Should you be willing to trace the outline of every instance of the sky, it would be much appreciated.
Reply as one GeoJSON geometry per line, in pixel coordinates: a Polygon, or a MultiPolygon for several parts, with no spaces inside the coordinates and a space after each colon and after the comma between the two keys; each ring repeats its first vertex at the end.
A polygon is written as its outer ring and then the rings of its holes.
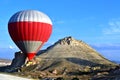
{"type": "Polygon", "coordinates": [[[19,50],[12,40],[11,39],[8,32],[8,22],[11,16],[15,13],[22,10],[38,10],[48,15],[52,21],[53,25],[53,31],[51,36],[47,43],[42,47],[45,48],[50,45],[57,41],[59,39],[63,38],[67,36],[71,36],[75,38],[76,39],[81,40],[85,42],[90,45],[104,56],[109,59],[112,60],[120,61],[120,15],[120,0],[73,0],[75,1],[71,0],[1,0],[0,7],[1,5],[0,12],[0,33],[1,31],[0,38],[0,58],[7,58],[12,59],[14,56],[14,52],[19,51],[19,50]]]}

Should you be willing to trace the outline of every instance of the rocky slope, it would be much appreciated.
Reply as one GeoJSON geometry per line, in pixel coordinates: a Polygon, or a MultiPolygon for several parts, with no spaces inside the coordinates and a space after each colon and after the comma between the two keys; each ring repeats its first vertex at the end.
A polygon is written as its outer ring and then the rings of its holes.
{"type": "Polygon", "coordinates": [[[19,71],[18,75],[23,75],[35,77],[39,77],[54,76],[54,77],[58,75],[70,75],[69,78],[72,75],[76,75],[89,74],[93,73],[92,74],[101,72],[108,71],[116,66],[116,64],[112,62],[107,59],[106,59],[102,56],[95,50],[87,44],[85,42],[78,40],[75,39],[70,36],[59,40],[55,43],[47,48],[47,49],[39,51],[37,55],[33,60],[34,65],[25,66],[27,59],[25,54],[21,52],[17,52],[15,53],[15,57],[12,62],[11,66],[9,68],[5,69],[5,71],[10,72],[19,71]]]}
{"type": "Polygon", "coordinates": [[[89,72],[93,70],[97,70],[106,69],[112,67],[114,67],[116,64],[106,59],[97,52],[91,47],[87,44],[82,41],[77,40],[73,38],[70,36],[59,40],[55,43],[49,47],[45,50],[40,51],[37,55],[35,59],[39,62],[39,63],[35,69],[33,70],[47,71],[45,70],[49,71],[53,71],[53,73],[55,69],[57,71],[56,73],[62,74],[66,73],[75,72],[89,72]]]}
{"type": "Polygon", "coordinates": [[[40,55],[36,56],[42,59],[49,58],[51,59],[54,58],[60,59],[58,58],[64,58],[68,59],[68,61],[75,62],[74,60],[75,58],[78,62],[79,63],[83,62],[85,64],[87,64],[83,61],[88,62],[99,64],[112,64],[110,65],[114,64],[113,65],[115,64],[106,59],[102,56],[100,54],[87,44],[82,41],[77,40],[71,37],[66,37],[64,38],[59,40],[54,44],[46,49],[47,50],[41,51],[38,53],[40,55]],[[72,60],[73,58],[73,61],[72,60]]]}

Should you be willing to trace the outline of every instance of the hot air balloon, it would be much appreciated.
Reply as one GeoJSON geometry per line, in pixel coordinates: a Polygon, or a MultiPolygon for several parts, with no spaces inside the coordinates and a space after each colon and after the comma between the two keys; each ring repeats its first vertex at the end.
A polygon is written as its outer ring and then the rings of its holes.
{"type": "Polygon", "coordinates": [[[35,10],[23,10],[25,11],[20,11],[14,14],[10,19],[8,23],[8,30],[11,37],[14,42],[22,52],[26,54],[29,60],[29,61],[33,59],[35,55],[40,49],[43,45],[49,38],[52,32],[52,23],[49,17],[45,14],[39,11],[35,10]]]}

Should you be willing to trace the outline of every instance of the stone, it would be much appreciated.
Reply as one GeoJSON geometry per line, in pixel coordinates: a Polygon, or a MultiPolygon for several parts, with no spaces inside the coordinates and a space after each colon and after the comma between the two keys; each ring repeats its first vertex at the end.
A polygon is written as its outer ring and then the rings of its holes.
{"type": "Polygon", "coordinates": [[[26,56],[26,54],[20,51],[15,53],[15,57],[12,61],[11,67],[14,67],[12,68],[16,67],[20,67],[24,65],[27,61],[26,56]]]}

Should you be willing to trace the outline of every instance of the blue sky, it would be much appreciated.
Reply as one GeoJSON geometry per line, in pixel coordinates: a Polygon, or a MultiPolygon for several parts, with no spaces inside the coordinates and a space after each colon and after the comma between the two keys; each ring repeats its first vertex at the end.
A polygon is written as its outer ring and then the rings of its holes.
{"type": "Polygon", "coordinates": [[[13,52],[18,51],[18,49],[14,43],[12,41],[8,33],[7,25],[9,20],[12,15],[18,11],[32,9],[38,10],[43,12],[47,14],[51,19],[53,23],[53,31],[51,36],[49,40],[44,46],[45,47],[55,42],[59,39],[68,36],[72,36],[77,39],[79,40],[83,40],[85,42],[89,44],[99,52],[107,58],[111,59],[112,60],[119,60],[120,56],[120,31],[120,0],[73,0],[28,0],[1,0],[0,7],[1,5],[0,12],[0,33],[1,31],[0,37],[1,35],[0,42],[0,57],[3,58],[13,58],[14,54],[13,52]]]}

